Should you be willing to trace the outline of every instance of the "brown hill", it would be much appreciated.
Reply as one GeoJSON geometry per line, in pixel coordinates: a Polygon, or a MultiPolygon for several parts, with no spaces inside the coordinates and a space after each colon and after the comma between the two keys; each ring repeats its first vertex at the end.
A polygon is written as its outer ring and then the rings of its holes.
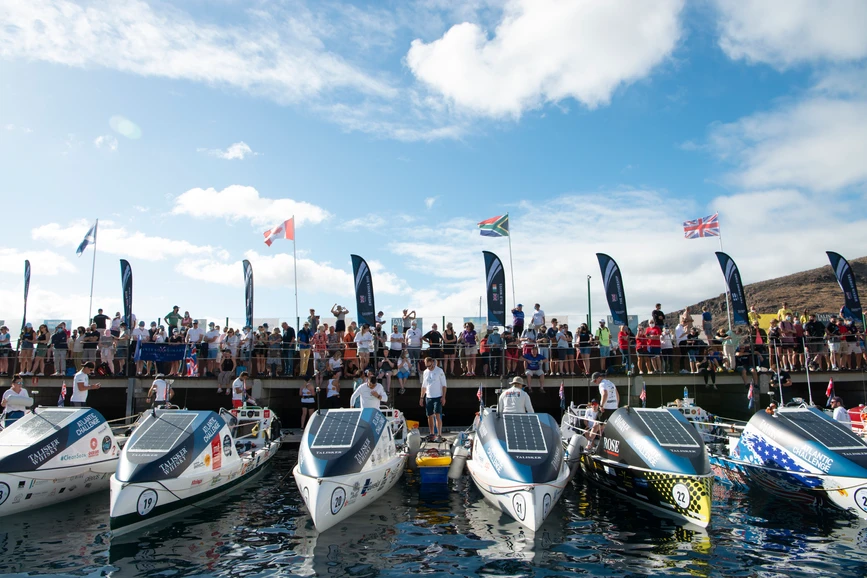
{"type": "MultiPolygon", "coordinates": [[[[780,308],[783,301],[787,302],[790,309],[799,313],[805,310],[815,313],[838,313],[844,301],[842,293],[830,265],[744,286],[748,307],[755,306],[758,313],[776,313],[780,308]]],[[[706,304],[713,315],[715,328],[726,324],[725,303],[725,293],[712,298],[688,306],[696,324],[700,326],[700,313],[706,304]]],[[[867,257],[848,260],[856,277],[856,283],[863,301],[867,287],[867,257]]],[[[666,322],[672,327],[678,323],[678,311],[666,315],[666,322]]]]}

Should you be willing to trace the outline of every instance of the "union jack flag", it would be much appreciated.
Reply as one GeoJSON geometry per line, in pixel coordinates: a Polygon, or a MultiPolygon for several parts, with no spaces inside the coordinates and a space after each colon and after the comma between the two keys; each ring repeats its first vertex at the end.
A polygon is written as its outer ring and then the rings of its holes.
{"type": "Polygon", "coordinates": [[[189,350],[189,355],[185,358],[186,366],[186,376],[189,377],[198,376],[197,351],[195,346],[191,346],[189,350]]]}
{"type": "Polygon", "coordinates": [[[826,404],[829,408],[831,398],[834,397],[834,386],[833,379],[829,379],[829,383],[826,389],[826,396],[828,399],[826,404]]]}
{"type": "Polygon", "coordinates": [[[688,221],[683,223],[685,239],[693,239],[703,237],[720,237],[720,231],[718,217],[718,213],[706,217],[688,221]]]}
{"type": "Polygon", "coordinates": [[[642,385],[642,390],[639,396],[640,399],[642,403],[642,407],[645,408],[646,406],[647,395],[646,392],[646,385],[644,382],[642,385]]]}
{"type": "Polygon", "coordinates": [[[61,390],[58,401],[58,407],[64,407],[65,403],[65,399],[67,392],[67,386],[65,382],[66,381],[63,381],[61,390]]]}
{"type": "Polygon", "coordinates": [[[748,409],[753,409],[754,405],[754,383],[750,382],[747,396],[748,398],[748,409]]]}

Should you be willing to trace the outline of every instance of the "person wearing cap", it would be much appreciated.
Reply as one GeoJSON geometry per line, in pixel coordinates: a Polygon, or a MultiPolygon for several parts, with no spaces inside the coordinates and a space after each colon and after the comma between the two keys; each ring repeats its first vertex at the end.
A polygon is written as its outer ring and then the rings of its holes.
{"type": "Polygon", "coordinates": [[[299,377],[307,376],[309,361],[312,348],[311,342],[313,337],[313,332],[311,329],[310,322],[308,321],[303,324],[302,329],[298,331],[297,336],[299,359],[299,377]]]}
{"type": "Polygon", "coordinates": [[[82,407],[86,406],[89,391],[100,389],[100,384],[96,383],[91,385],[89,381],[89,375],[93,372],[95,365],[93,361],[86,361],[83,365],[80,371],[76,373],[73,379],[73,391],[70,400],[73,406],[78,407],[82,407]]]}
{"type": "Polygon", "coordinates": [[[604,378],[604,374],[600,372],[594,372],[591,378],[594,384],[598,385],[601,401],[601,408],[602,412],[600,418],[601,422],[605,423],[619,406],[620,402],[620,398],[619,393],[616,387],[611,381],[604,378]]]}
{"type": "Polygon", "coordinates": [[[539,378],[539,388],[542,393],[545,393],[544,384],[544,371],[541,365],[545,359],[539,352],[538,346],[534,344],[529,353],[523,355],[523,359],[525,368],[525,374],[527,377],[527,390],[532,392],[532,377],[535,376],[539,378]]]}
{"type": "Polygon", "coordinates": [[[438,365],[434,358],[429,357],[424,360],[426,368],[423,374],[420,392],[420,406],[425,408],[429,428],[429,441],[441,441],[442,427],[442,411],[446,402],[447,384],[445,373],[438,365]]]}
{"type": "Polygon", "coordinates": [[[523,310],[523,305],[519,303],[515,308],[511,310],[512,315],[513,319],[512,327],[512,331],[515,336],[522,336],[524,329],[524,324],[525,314],[523,310]]]}
{"type": "Polygon", "coordinates": [[[252,405],[256,405],[256,400],[249,396],[247,392],[253,387],[248,381],[249,375],[247,371],[242,371],[238,377],[234,381],[232,387],[232,400],[233,408],[239,408],[249,403],[252,405]]]}
{"type": "Polygon", "coordinates": [[[377,383],[375,375],[371,373],[367,376],[367,380],[365,384],[359,386],[353,393],[350,399],[350,407],[355,407],[356,402],[360,400],[361,408],[368,408],[379,409],[381,404],[388,402],[388,396],[381,384],[377,383]]]}
{"type": "Polygon", "coordinates": [[[536,303],[534,306],[534,310],[532,314],[531,325],[536,331],[546,323],[545,316],[545,312],[540,308],[540,304],[536,303]]]}
{"type": "Polygon", "coordinates": [[[838,396],[835,396],[830,399],[831,407],[833,411],[833,419],[846,426],[851,428],[851,420],[848,412],[844,406],[842,398],[838,396]]]}
{"type": "Polygon", "coordinates": [[[500,394],[498,402],[498,411],[502,413],[535,413],[529,395],[523,390],[525,383],[521,377],[514,377],[510,382],[511,387],[500,394]]]}
{"type": "Polygon", "coordinates": [[[411,375],[417,375],[419,367],[419,360],[422,348],[422,339],[423,333],[418,327],[417,320],[412,318],[410,328],[404,334],[405,342],[411,365],[411,375]]]}
{"type": "Polygon", "coordinates": [[[604,372],[607,368],[607,362],[610,351],[611,339],[611,335],[610,331],[606,326],[605,320],[600,319],[598,323],[599,325],[595,332],[594,337],[595,341],[599,348],[600,364],[601,370],[604,372]]]}
{"type": "Polygon", "coordinates": [[[174,333],[176,329],[180,327],[181,322],[183,318],[179,312],[179,306],[175,305],[172,309],[172,311],[165,315],[164,319],[166,323],[169,328],[170,334],[174,333]]]}
{"type": "Polygon", "coordinates": [[[162,406],[168,404],[171,399],[174,395],[174,390],[169,388],[168,384],[165,380],[165,376],[161,373],[157,373],[151,386],[147,394],[147,403],[151,403],[152,398],[155,407],[162,406]]]}
{"type": "Polygon", "coordinates": [[[602,425],[600,421],[601,410],[597,399],[593,398],[590,402],[585,410],[583,418],[584,422],[585,432],[584,436],[588,441],[588,448],[591,445],[600,432],[602,425]]]}

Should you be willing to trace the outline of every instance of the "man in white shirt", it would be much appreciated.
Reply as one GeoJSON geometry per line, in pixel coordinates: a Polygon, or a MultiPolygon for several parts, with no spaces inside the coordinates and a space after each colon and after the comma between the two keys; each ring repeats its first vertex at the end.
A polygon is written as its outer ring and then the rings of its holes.
{"type": "Polygon", "coordinates": [[[233,408],[239,408],[245,405],[245,401],[251,405],[256,405],[256,400],[251,397],[246,392],[251,389],[252,385],[248,383],[248,379],[249,375],[247,371],[242,371],[238,378],[234,380],[232,388],[232,398],[233,408]]]}
{"type": "Polygon", "coordinates": [[[393,331],[389,338],[389,359],[392,359],[396,367],[398,358],[399,359],[405,343],[404,334],[399,329],[397,325],[392,326],[393,331]]]}
{"type": "Polygon", "coordinates": [[[385,403],[389,400],[387,394],[381,384],[377,383],[375,375],[371,374],[368,378],[367,382],[359,386],[352,395],[350,401],[350,407],[355,407],[356,401],[360,399],[362,408],[368,408],[379,409],[381,403],[385,403]]]}
{"type": "Polygon", "coordinates": [[[170,390],[166,381],[163,373],[157,373],[147,395],[147,403],[151,403],[151,399],[154,399],[155,406],[162,406],[167,404],[174,395],[174,390],[170,390]]]}
{"type": "Polygon", "coordinates": [[[216,361],[219,350],[220,331],[213,322],[209,322],[209,331],[204,335],[204,341],[207,345],[207,353],[206,372],[213,374],[216,372],[216,361]]]}
{"type": "Polygon", "coordinates": [[[545,318],[545,312],[540,309],[540,304],[536,303],[534,306],[534,311],[532,315],[531,326],[532,327],[537,330],[546,323],[545,318]]]}
{"type": "Polygon", "coordinates": [[[514,377],[510,383],[512,387],[502,392],[499,397],[498,404],[499,411],[502,413],[535,413],[529,395],[523,390],[525,383],[523,379],[519,377],[514,377]]]}
{"type": "Polygon", "coordinates": [[[601,399],[601,406],[602,412],[599,420],[605,423],[619,406],[620,401],[620,397],[616,387],[611,381],[604,379],[604,375],[600,372],[596,372],[592,374],[592,381],[598,386],[601,399]]]}
{"type": "Polygon", "coordinates": [[[836,396],[831,398],[831,407],[833,410],[833,419],[837,421],[842,425],[851,428],[851,420],[848,412],[843,405],[842,397],[836,396]]]}
{"type": "MultiPolygon", "coordinates": [[[[145,326],[145,321],[140,321],[136,327],[132,331],[132,341],[130,345],[134,354],[137,347],[139,347],[141,343],[147,343],[150,339],[150,335],[145,326]]],[[[144,361],[138,361],[136,364],[136,373],[141,376],[144,363],[144,361]]]]}
{"type": "Polygon", "coordinates": [[[447,384],[445,375],[434,358],[429,357],[424,360],[426,368],[423,373],[420,394],[420,406],[425,407],[430,432],[429,441],[440,441],[442,430],[442,409],[446,402],[447,384]]]}
{"type": "Polygon", "coordinates": [[[405,333],[404,337],[411,363],[411,375],[417,375],[422,345],[422,333],[417,326],[417,321],[412,320],[410,329],[405,333]]]}
{"type": "Polygon", "coordinates": [[[686,350],[682,348],[683,343],[688,337],[688,331],[681,321],[675,328],[674,368],[673,366],[674,373],[682,372],[685,373],[689,373],[688,371],[679,369],[682,367],[682,360],[686,354],[686,350]]]}
{"type": "Polygon", "coordinates": [[[92,385],[89,382],[89,376],[95,368],[95,364],[91,361],[84,363],[81,370],[74,375],[73,382],[73,391],[70,400],[73,406],[78,407],[82,407],[86,406],[88,391],[100,388],[100,384],[96,383],[92,385]]]}
{"type": "Polygon", "coordinates": [[[198,347],[203,340],[205,333],[201,328],[200,330],[198,320],[193,320],[193,327],[187,331],[186,342],[192,346],[197,346],[197,356],[199,361],[199,371],[201,375],[208,363],[202,363],[202,359],[198,355],[200,351],[198,347]]]}

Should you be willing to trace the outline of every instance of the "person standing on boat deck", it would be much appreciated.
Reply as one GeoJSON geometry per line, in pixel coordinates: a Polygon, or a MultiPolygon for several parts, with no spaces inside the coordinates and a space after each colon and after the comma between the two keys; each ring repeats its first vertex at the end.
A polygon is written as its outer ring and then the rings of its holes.
{"type": "Polygon", "coordinates": [[[11,387],[3,393],[1,405],[4,409],[3,413],[4,417],[2,426],[7,427],[25,415],[25,410],[20,408],[27,407],[20,403],[16,403],[17,398],[30,398],[27,390],[23,388],[23,380],[20,374],[15,374],[13,377],[11,387]]]}
{"type": "Polygon", "coordinates": [[[252,385],[248,383],[248,379],[249,375],[247,371],[242,371],[238,378],[234,380],[232,388],[232,400],[233,408],[239,408],[245,404],[245,400],[253,405],[256,405],[256,400],[251,397],[246,392],[251,389],[252,385]]]}
{"type": "Polygon", "coordinates": [[[446,402],[447,384],[445,374],[434,358],[429,357],[424,360],[426,368],[423,374],[420,395],[420,406],[425,407],[428,422],[431,441],[440,439],[442,432],[442,409],[446,402]]]}
{"type": "Polygon", "coordinates": [[[610,380],[604,379],[604,375],[600,372],[595,372],[592,376],[592,382],[598,386],[601,399],[601,404],[602,412],[600,416],[600,421],[604,424],[619,407],[620,397],[616,387],[610,380]]]}
{"type": "Polygon", "coordinates": [[[350,407],[355,407],[356,400],[361,400],[361,408],[368,408],[379,409],[381,403],[387,403],[388,399],[388,395],[380,384],[376,382],[376,375],[370,374],[366,383],[357,388],[352,395],[350,401],[350,407]]]}
{"type": "Polygon", "coordinates": [[[76,373],[73,379],[73,391],[70,400],[73,406],[78,407],[82,407],[86,406],[88,391],[93,390],[100,389],[100,384],[96,383],[92,385],[89,382],[89,375],[93,372],[95,365],[93,361],[86,361],[83,365],[80,371],[76,373]]]}
{"type": "Polygon", "coordinates": [[[535,413],[529,396],[523,389],[525,383],[523,379],[519,377],[514,377],[510,382],[511,387],[500,394],[498,402],[498,410],[502,413],[535,413]]]}
{"type": "Polygon", "coordinates": [[[848,412],[844,406],[842,398],[838,396],[833,396],[830,401],[833,412],[833,419],[839,422],[840,424],[851,428],[851,420],[848,412]]]}
{"type": "Polygon", "coordinates": [[[175,392],[169,389],[168,384],[163,373],[157,373],[147,395],[147,403],[151,403],[152,398],[154,401],[154,406],[157,407],[163,406],[169,403],[175,392]]]}
{"type": "Polygon", "coordinates": [[[330,409],[335,409],[340,408],[340,390],[339,375],[335,374],[333,378],[328,381],[326,387],[326,407],[330,409]]]}

